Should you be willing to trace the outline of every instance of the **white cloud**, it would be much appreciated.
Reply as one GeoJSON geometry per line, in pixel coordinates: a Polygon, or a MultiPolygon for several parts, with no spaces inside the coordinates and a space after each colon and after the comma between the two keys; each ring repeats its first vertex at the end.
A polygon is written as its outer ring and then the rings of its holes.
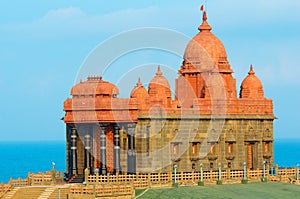
{"type": "Polygon", "coordinates": [[[89,16],[79,8],[70,7],[54,10],[48,11],[45,15],[38,19],[30,23],[18,24],[0,25],[0,30],[3,30],[8,33],[8,37],[10,37],[10,33],[21,33],[19,39],[26,38],[24,39],[33,38],[51,38],[70,37],[74,36],[92,34],[103,33],[107,33],[111,34],[141,26],[148,21],[144,19],[150,19],[150,22],[153,17],[148,16],[153,16],[156,12],[154,7],[145,8],[141,9],[128,9],[101,15],[89,16]]]}
{"type": "MultiPolygon", "coordinates": [[[[262,66],[258,74],[263,74],[263,78],[267,81],[272,82],[278,82],[281,73],[285,75],[286,82],[297,82],[300,84],[298,76],[299,73],[296,68],[294,73],[286,74],[286,67],[290,67],[289,71],[299,63],[299,57],[290,53],[298,50],[285,48],[285,40],[290,40],[292,31],[284,30],[292,25],[287,26],[283,23],[289,23],[293,25],[300,20],[300,14],[298,11],[300,7],[300,1],[287,0],[260,0],[252,1],[248,0],[242,1],[231,0],[225,1],[215,1],[209,1],[208,10],[209,23],[215,28],[214,32],[224,41],[230,42],[228,46],[245,51],[242,56],[249,57],[241,59],[237,65],[232,65],[235,67],[242,65],[247,68],[250,63],[257,62],[258,67],[262,66]],[[258,43],[261,49],[268,42],[266,50],[277,48],[280,50],[284,49],[290,58],[277,52],[273,55],[269,52],[262,56],[255,52],[250,52],[256,49],[258,43]],[[273,56],[277,56],[276,59],[281,60],[281,63],[273,63],[268,67],[262,59],[270,60],[273,56]],[[247,40],[243,49],[238,39],[247,40]],[[280,42],[276,40],[272,41],[267,37],[273,37],[276,35],[280,42]],[[271,29],[266,29],[264,24],[270,24],[271,29]],[[251,57],[250,61],[246,60],[251,57]]],[[[171,28],[181,31],[191,36],[197,32],[196,28],[201,22],[201,16],[198,8],[195,8],[185,2],[164,6],[120,10],[106,14],[90,15],[79,8],[71,7],[48,11],[45,15],[31,23],[23,24],[15,24],[7,26],[0,26],[0,29],[5,28],[7,33],[14,32],[19,32],[20,38],[62,38],[76,36],[82,36],[86,37],[97,34],[100,41],[104,37],[137,27],[152,26],[157,26],[171,28]]],[[[229,54],[229,60],[237,59],[234,54],[229,54]]],[[[300,31],[296,26],[292,32],[296,33],[300,31]]],[[[297,40],[299,36],[294,36],[293,40],[297,40]]],[[[295,43],[289,43],[290,46],[295,46],[295,43]]],[[[239,69],[233,68],[238,73],[239,69]]]]}
{"type": "Polygon", "coordinates": [[[48,21],[57,20],[62,20],[78,18],[86,16],[85,15],[85,14],[80,8],[70,7],[69,8],[65,8],[53,10],[48,11],[48,13],[47,13],[43,16],[42,20],[48,21]]]}
{"type": "Polygon", "coordinates": [[[250,0],[237,1],[235,0],[229,0],[225,1],[214,1],[210,3],[208,9],[209,17],[214,19],[218,26],[227,26],[231,27],[235,25],[240,26],[249,26],[270,23],[280,23],[286,21],[299,21],[300,14],[299,11],[300,5],[300,1],[292,0],[254,0],[256,1],[250,0]]]}
{"type": "MultiPolygon", "coordinates": [[[[30,23],[22,24],[14,24],[4,27],[7,31],[16,30],[24,32],[31,36],[56,37],[61,37],[76,35],[102,33],[112,34],[134,28],[146,26],[157,26],[171,28],[181,31],[196,31],[195,25],[199,25],[201,21],[201,15],[199,9],[185,2],[178,3],[165,6],[153,6],[144,8],[128,9],[113,12],[106,14],[90,15],[79,8],[73,7],[63,8],[49,11],[42,17],[30,23]]],[[[294,20],[300,20],[300,13],[298,12],[300,5],[300,1],[296,1],[272,0],[274,1],[262,0],[253,1],[247,0],[243,1],[229,0],[227,1],[214,1],[208,2],[208,15],[211,25],[219,29],[240,27],[247,28],[258,26],[262,24],[294,20]]]]}

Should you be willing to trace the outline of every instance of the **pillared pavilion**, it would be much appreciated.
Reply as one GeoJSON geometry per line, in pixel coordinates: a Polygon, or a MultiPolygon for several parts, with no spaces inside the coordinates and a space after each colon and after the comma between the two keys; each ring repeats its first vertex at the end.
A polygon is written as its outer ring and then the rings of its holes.
{"type": "Polygon", "coordinates": [[[184,55],[183,62],[178,71],[178,77],[175,81],[175,92],[172,96],[169,81],[164,76],[160,66],[146,89],[139,78],[137,84],[133,88],[129,98],[118,98],[119,90],[114,84],[106,81],[101,77],[91,76],[86,80],[75,85],[71,90],[71,97],[64,102],[65,115],[63,120],[66,124],[67,172],[71,176],[77,174],[83,174],[87,167],[92,174],[98,173],[103,175],[117,173],[152,173],[173,171],[173,166],[177,164],[177,171],[187,172],[198,171],[201,163],[204,170],[217,169],[219,164],[225,169],[230,168],[234,170],[242,169],[245,163],[249,169],[263,168],[263,161],[273,165],[273,124],[274,118],[272,100],[265,98],[262,84],[251,66],[248,74],[243,81],[238,92],[232,69],[227,59],[227,55],[224,45],[212,32],[212,27],[208,24],[206,13],[204,11],[202,24],[198,28],[199,32],[187,45],[184,55]]]}

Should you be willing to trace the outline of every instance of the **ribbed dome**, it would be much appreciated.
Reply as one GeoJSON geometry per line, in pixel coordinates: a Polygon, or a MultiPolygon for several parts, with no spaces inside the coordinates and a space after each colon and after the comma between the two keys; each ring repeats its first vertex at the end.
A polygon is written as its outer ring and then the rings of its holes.
{"type": "Polygon", "coordinates": [[[197,63],[196,64],[198,70],[203,70],[207,69],[201,67],[212,67],[210,62],[213,61],[216,66],[218,66],[221,64],[228,64],[227,68],[224,69],[230,70],[230,67],[227,60],[227,54],[225,48],[223,44],[211,31],[212,30],[211,26],[207,23],[207,19],[206,12],[204,12],[203,17],[203,22],[199,27],[200,32],[190,41],[185,50],[184,57],[185,62],[193,64],[197,63]],[[199,63],[202,63],[199,67],[199,63]]]}
{"type": "Polygon", "coordinates": [[[162,96],[166,97],[171,97],[171,95],[170,86],[168,81],[163,75],[163,74],[160,69],[160,66],[158,66],[158,70],[155,77],[150,81],[149,86],[149,93],[150,97],[162,97],[162,96]],[[161,96],[159,95],[163,95],[161,96]]]}
{"type": "Polygon", "coordinates": [[[71,95],[106,95],[111,96],[120,94],[119,93],[119,91],[117,87],[113,84],[109,82],[102,80],[102,77],[88,77],[87,81],[83,82],[81,82],[72,87],[71,91],[71,95]]]}
{"type": "Polygon", "coordinates": [[[139,77],[137,85],[134,87],[131,93],[130,97],[133,98],[141,99],[142,98],[146,98],[148,97],[148,93],[146,89],[142,84],[140,80],[140,79],[139,77]]]}
{"type": "Polygon", "coordinates": [[[264,98],[264,93],[262,84],[260,80],[255,76],[255,72],[253,70],[252,64],[250,67],[250,70],[247,77],[244,79],[241,85],[240,98],[250,98],[255,99],[260,98],[264,98]]]}

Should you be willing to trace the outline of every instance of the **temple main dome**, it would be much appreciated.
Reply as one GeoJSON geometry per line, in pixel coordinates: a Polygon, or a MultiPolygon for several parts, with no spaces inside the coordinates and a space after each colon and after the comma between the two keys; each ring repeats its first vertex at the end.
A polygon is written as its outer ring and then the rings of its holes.
{"type": "MultiPolygon", "coordinates": [[[[220,64],[228,64],[227,58],[227,54],[224,46],[222,42],[212,33],[211,32],[212,28],[209,24],[208,25],[206,12],[204,12],[203,17],[203,22],[198,28],[200,32],[190,41],[185,50],[184,56],[184,60],[185,62],[193,64],[201,62],[209,63],[209,57],[217,67],[218,65],[220,70],[220,64]]],[[[198,68],[196,69],[200,70],[203,68],[198,68]]],[[[203,66],[202,64],[201,67],[203,66]]]]}
{"type": "Polygon", "coordinates": [[[102,95],[111,96],[118,95],[119,93],[118,87],[109,82],[102,80],[102,77],[98,77],[96,76],[92,77],[92,76],[87,78],[87,81],[83,82],[81,82],[72,87],[71,91],[71,95],[73,96],[88,95],[102,95]]]}

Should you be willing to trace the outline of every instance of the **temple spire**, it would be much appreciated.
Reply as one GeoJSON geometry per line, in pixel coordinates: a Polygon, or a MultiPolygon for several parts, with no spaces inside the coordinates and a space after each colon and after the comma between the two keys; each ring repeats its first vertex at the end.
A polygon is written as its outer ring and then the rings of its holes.
{"type": "Polygon", "coordinates": [[[250,71],[247,73],[250,75],[255,75],[255,72],[254,72],[252,64],[250,66],[250,71]]]}
{"type": "Polygon", "coordinates": [[[203,13],[203,18],[202,16],[203,22],[202,23],[198,28],[198,29],[200,32],[205,31],[211,31],[212,29],[212,27],[208,24],[207,19],[207,14],[205,10],[203,13]]]}
{"type": "Polygon", "coordinates": [[[203,13],[203,19],[202,17],[203,21],[203,22],[207,21],[207,15],[205,10],[203,13]]]}
{"type": "Polygon", "coordinates": [[[156,76],[162,76],[163,74],[160,68],[160,65],[158,65],[158,69],[156,73],[156,76]]]}
{"type": "Polygon", "coordinates": [[[138,81],[136,85],[138,87],[142,86],[142,85],[141,81],[139,76],[138,81]]]}

